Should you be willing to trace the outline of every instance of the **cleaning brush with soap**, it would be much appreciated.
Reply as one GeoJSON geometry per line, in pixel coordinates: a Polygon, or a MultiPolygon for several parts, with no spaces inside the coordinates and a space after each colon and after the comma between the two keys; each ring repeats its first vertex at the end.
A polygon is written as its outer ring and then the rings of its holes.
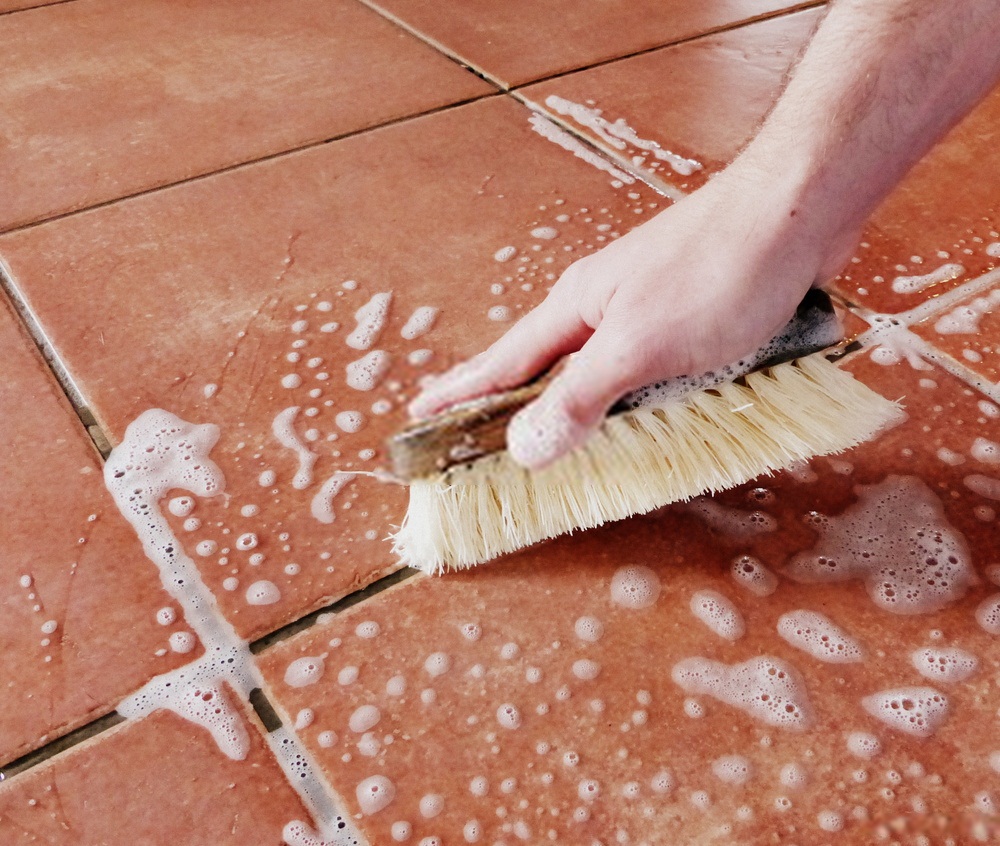
{"type": "Polygon", "coordinates": [[[505,452],[506,427],[513,415],[542,392],[544,382],[464,403],[430,419],[412,424],[389,440],[394,475],[409,482],[409,505],[402,525],[393,536],[393,550],[404,563],[430,573],[469,567],[549,538],[651,511],[667,504],[726,489],[815,456],[840,452],[868,439],[901,416],[901,409],[843,371],[824,354],[842,340],[842,329],[828,294],[815,288],[809,292],[786,327],[756,353],[718,371],[670,379],[641,388],[617,402],[595,434],[579,448],[541,470],[526,470],[505,452]]]}

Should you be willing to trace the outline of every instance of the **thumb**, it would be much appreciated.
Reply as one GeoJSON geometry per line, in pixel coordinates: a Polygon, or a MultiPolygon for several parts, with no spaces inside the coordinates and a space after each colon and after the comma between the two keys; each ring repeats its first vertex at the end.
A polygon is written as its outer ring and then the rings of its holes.
{"type": "Polygon", "coordinates": [[[507,435],[508,450],[514,460],[530,469],[540,469],[579,446],[598,428],[612,405],[625,394],[645,383],[647,366],[636,353],[635,340],[626,338],[625,333],[613,331],[608,320],[601,324],[581,350],[569,358],[561,371],[538,399],[519,412],[509,423],[507,435]]]}

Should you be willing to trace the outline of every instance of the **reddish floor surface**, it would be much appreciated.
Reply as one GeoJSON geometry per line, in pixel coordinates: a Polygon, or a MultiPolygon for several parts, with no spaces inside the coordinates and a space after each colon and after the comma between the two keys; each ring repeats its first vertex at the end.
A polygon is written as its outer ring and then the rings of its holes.
{"type": "Polygon", "coordinates": [[[454,6],[355,2],[222,4],[76,0],[0,15],[7,73],[0,75],[0,173],[9,189],[0,219],[2,272],[0,423],[9,448],[0,525],[0,765],[17,761],[0,787],[0,841],[18,843],[350,843],[352,826],[371,843],[668,842],[825,843],[838,828],[853,842],[962,843],[995,839],[1000,738],[994,730],[1000,482],[999,293],[995,92],[920,164],[877,213],[835,291],[846,306],[845,331],[861,345],[842,365],[906,408],[907,421],[839,459],[821,459],[719,496],[542,545],[467,573],[379,582],[399,567],[384,539],[405,512],[405,491],[361,475],[385,465],[384,438],[400,426],[419,379],[481,349],[537,302],[564,268],[671,204],[636,172],[677,198],[723,167],[751,135],[822,12],[785,3],[606,4],[598,17],[566,6],[454,6]],[[712,696],[711,671],[687,672],[697,656],[747,670],[766,657],[777,669],[752,683],[792,699],[792,724],[770,725],[732,691],[712,696]],[[661,585],[657,601],[631,609],[613,599],[630,565],[661,585]],[[68,749],[47,743],[117,707],[135,716],[68,749]],[[804,611],[836,623],[812,654],[801,645],[804,611]],[[843,633],[862,660],[831,664],[816,657],[843,633]],[[169,687],[189,717],[135,705],[169,687]],[[225,680],[262,687],[257,718],[225,680]],[[108,493],[92,438],[115,445],[108,493]],[[892,715],[917,711],[925,737],[902,732],[892,715]],[[455,56],[509,86],[527,86],[505,95],[454,60],[455,56]],[[962,267],[908,286],[898,281],[951,264],[962,267]],[[902,690],[882,713],[865,697],[902,690]],[[636,131],[625,144],[607,129],[615,121],[636,131]],[[350,819],[341,829],[317,790],[350,819]]]}

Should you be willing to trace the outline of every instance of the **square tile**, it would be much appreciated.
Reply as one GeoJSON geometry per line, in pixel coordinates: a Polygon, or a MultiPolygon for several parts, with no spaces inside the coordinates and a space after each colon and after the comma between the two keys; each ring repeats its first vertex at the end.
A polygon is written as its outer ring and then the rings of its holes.
{"type": "Polygon", "coordinates": [[[666,202],[645,186],[625,185],[532,131],[531,112],[509,99],[494,98],[73,216],[0,238],[0,252],[96,416],[118,442],[133,419],[154,406],[193,422],[219,424],[223,435],[211,455],[226,475],[226,493],[167,516],[241,636],[251,639],[345,595],[398,566],[383,538],[403,516],[404,490],[359,476],[331,502],[346,473],[372,472],[384,462],[381,441],[405,422],[405,402],[420,375],[480,350],[537,301],[569,261],[609,241],[666,202]],[[369,309],[361,323],[376,322],[386,292],[393,292],[384,331],[372,350],[356,328],[358,310],[369,309]],[[419,308],[441,310],[424,336],[419,308]]]}
{"type": "Polygon", "coordinates": [[[188,641],[185,621],[103,487],[101,462],[84,429],[3,297],[0,301],[0,358],[5,364],[0,387],[0,435],[7,446],[3,484],[0,491],[0,581],[4,586],[0,602],[0,764],[6,763],[60,735],[114,709],[118,702],[152,677],[200,655],[202,647],[188,641]]]}
{"type": "Polygon", "coordinates": [[[273,697],[290,723],[308,708],[315,719],[299,733],[370,841],[388,843],[395,833],[465,842],[769,842],[773,832],[794,842],[820,843],[840,829],[850,843],[951,836],[962,842],[995,837],[995,769],[998,765],[996,616],[995,504],[965,487],[967,473],[990,473],[989,465],[957,467],[938,456],[968,451],[976,436],[1000,440],[1000,423],[973,392],[936,368],[883,367],[857,355],[847,366],[888,395],[907,395],[909,419],[877,440],[835,459],[822,459],[729,493],[539,545],[507,559],[438,578],[414,577],[258,655],[273,697]]]}
{"type": "MultiPolygon", "coordinates": [[[[524,95],[591,137],[598,145],[631,159],[673,186],[692,189],[730,162],[753,135],[781,89],[783,77],[823,13],[819,10],[808,10],[622,60],[525,88],[524,95]],[[669,158],[660,159],[630,142],[616,150],[592,130],[595,108],[606,122],[625,121],[641,138],[681,157],[703,164],[704,170],[675,172],[669,158]],[[574,104],[577,109],[582,121],[569,112],[574,104]]],[[[988,247],[1000,239],[1000,210],[997,206],[998,182],[990,162],[996,159],[1000,130],[1000,88],[991,94],[909,173],[871,218],[856,256],[834,286],[847,297],[875,311],[897,314],[997,266],[998,257],[988,247]]]]}
{"type": "Polygon", "coordinates": [[[10,846],[33,844],[82,844],[168,846],[179,843],[246,844],[281,844],[283,827],[293,820],[309,821],[308,813],[267,748],[255,725],[243,723],[249,749],[242,760],[227,758],[204,729],[169,711],[158,711],[140,721],[127,721],[0,785],[0,840],[10,846]]]}
{"type": "Polygon", "coordinates": [[[520,1],[502,4],[479,0],[447,4],[428,4],[412,0],[365,0],[371,7],[380,8],[462,58],[466,62],[511,87],[649,49],[808,4],[777,0],[715,0],[700,3],[672,2],[605,2],[598,4],[582,4],[566,0],[541,4],[520,1]]]}
{"type": "Polygon", "coordinates": [[[165,0],[130,2],[127,15],[115,0],[78,0],[39,11],[0,18],[0,45],[5,71],[0,81],[0,122],[4,126],[0,157],[0,180],[5,186],[0,231],[72,211],[489,93],[492,87],[353,0],[310,0],[278,6],[266,0],[178,3],[165,0]]]}

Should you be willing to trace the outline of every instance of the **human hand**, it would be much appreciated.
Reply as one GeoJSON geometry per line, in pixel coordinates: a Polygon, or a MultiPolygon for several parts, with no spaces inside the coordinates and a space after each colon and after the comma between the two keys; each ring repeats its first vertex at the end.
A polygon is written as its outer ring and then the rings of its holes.
{"type": "Polygon", "coordinates": [[[508,449],[515,461],[539,469],[582,443],[621,396],[643,385],[678,375],[696,374],[728,364],[757,349],[785,326],[810,285],[824,282],[838,271],[856,244],[856,229],[842,236],[801,205],[799,192],[757,165],[740,160],[708,184],[598,252],[573,263],[554,284],[545,300],[482,354],[429,381],[409,409],[414,417],[426,417],[462,401],[524,384],[564,356],[571,356],[540,397],[513,417],[508,429],[508,449]]]}

